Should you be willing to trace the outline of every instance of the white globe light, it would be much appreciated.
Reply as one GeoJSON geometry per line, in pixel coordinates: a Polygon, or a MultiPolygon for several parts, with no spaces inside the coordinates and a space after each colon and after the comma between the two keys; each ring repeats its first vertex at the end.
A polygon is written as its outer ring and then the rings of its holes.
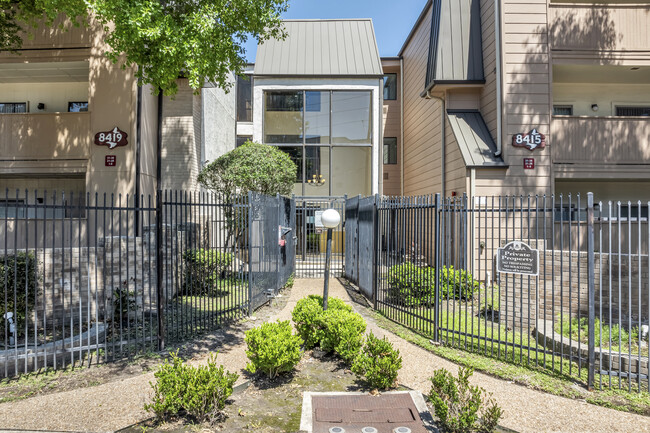
{"type": "Polygon", "coordinates": [[[323,225],[327,228],[334,228],[338,226],[341,220],[340,214],[334,209],[326,209],[321,216],[321,221],[323,225]]]}

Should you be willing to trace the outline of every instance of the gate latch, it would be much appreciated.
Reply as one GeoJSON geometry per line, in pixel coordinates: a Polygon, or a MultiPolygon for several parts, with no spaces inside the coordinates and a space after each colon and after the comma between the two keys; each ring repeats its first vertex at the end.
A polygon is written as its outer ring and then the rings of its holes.
{"type": "Polygon", "coordinates": [[[278,236],[278,244],[281,248],[282,247],[286,246],[286,235],[292,231],[292,227],[286,227],[279,225],[278,236]]]}

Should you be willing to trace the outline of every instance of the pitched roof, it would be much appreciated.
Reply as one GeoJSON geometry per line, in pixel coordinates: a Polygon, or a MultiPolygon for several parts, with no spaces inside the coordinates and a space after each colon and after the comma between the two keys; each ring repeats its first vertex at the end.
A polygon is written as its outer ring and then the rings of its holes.
{"type": "Polygon", "coordinates": [[[475,110],[447,110],[447,117],[454,135],[458,144],[465,163],[466,167],[507,167],[502,158],[495,156],[496,146],[488,129],[479,111],[475,110]]]}
{"type": "Polygon", "coordinates": [[[383,73],[373,26],[371,19],[338,19],[336,20],[287,20],[283,21],[287,36],[285,40],[271,39],[258,46],[254,75],[282,76],[381,76],[383,73]]]}
{"type": "Polygon", "coordinates": [[[425,91],[437,84],[456,83],[484,83],[481,23],[480,0],[433,0],[432,19],[425,91]]]}

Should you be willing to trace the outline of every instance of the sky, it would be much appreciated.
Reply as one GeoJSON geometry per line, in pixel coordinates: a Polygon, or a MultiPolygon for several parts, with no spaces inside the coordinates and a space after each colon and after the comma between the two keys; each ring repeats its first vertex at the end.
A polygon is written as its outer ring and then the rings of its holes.
{"type": "MultiPolygon", "coordinates": [[[[396,56],[427,1],[425,0],[400,0],[396,1],[380,0],[289,0],[289,10],[283,14],[283,18],[290,19],[372,18],[380,56],[396,56]]],[[[254,62],[256,53],[256,41],[250,39],[245,46],[246,50],[246,57],[249,62],[254,62]]]]}

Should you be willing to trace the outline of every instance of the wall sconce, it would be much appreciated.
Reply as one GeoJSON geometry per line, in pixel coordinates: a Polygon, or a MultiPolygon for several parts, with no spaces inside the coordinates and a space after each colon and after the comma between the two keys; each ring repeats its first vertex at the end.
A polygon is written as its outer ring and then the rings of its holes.
{"type": "Polygon", "coordinates": [[[44,110],[45,108],[45,104],[41,102],[40,101],[37,105],[37,109],[40,110],[44,110]]]}
{"type": "Polygon", "coordinates": [[[591,107],[592,111],[596,112],[600,109],[599,108],[598,104],[592,104],[591,107]]]}

